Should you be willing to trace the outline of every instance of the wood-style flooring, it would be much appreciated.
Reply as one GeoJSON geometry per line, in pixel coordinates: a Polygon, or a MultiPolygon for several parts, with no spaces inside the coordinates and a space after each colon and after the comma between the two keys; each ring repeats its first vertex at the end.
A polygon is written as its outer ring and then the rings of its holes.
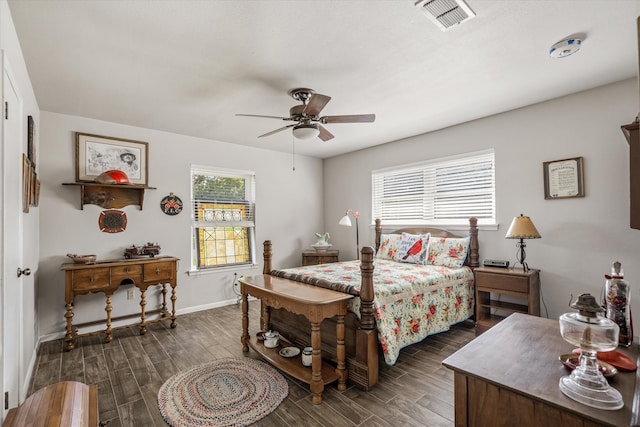
{"type": "MultiPolygon", "coordinates": [[[[171,376],[192,366],[225,357],[246,357],[241,348],[241,305],[229,306],[179,316],[176,329],[170,329],[168,322],[151,324],[146,335],[140,336],[137,327],[116,330],[112,343],[102,344],[102,334],[79,338],[73,351],[63,351],[63,339],[41,343],[38,352],[37,365],[29,390],[29,394],[47,385],[66,380],[78,381],[88,384],[97,384],[100,420],[109,427],[128,426],[166,426],[157,406],[157,393],[162,384],[171,376]]],[[[322,405],[312,405],[308,386],[288,377],[290,395],[276,410],[258,422],[257,426],[421,426],[454,426],[453,372],[441,365],[441,361],[474,338],[474,330],[471,322],[463,322],[449,331],[428,337],[422,342],[403,349],[395,366],[388,366],[381,361],[379,383],[368,392],[351,384],[345,392],[339,392],[334,383],[325,388],[322,405]]],[[[259,303],[250,303],[250,325],[258,325],[259,303]]],[[[250,351],[250,357],[259,357],[250,351]]]]}

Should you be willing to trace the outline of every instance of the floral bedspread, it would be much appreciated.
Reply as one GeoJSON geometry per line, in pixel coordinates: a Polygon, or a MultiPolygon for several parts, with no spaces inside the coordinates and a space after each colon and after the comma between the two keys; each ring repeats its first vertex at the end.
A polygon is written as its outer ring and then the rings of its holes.
{"type": "MultiPolygon", "coordinates": [[[[448,330],[450,326],[468,318],[473,314],[474,300],[474,275],[469,267],[457,268],[403,263],[387,260],[375,259],[374,264],[374,303],[376,311],[376,323],[385,361],[390,366],[396,362],[401,348],[420,341],[429,335],[448,330]]],[[[359,290],[361,284],[360,261],[349,261],[286,269],[281,271],[352,285],[359,290]]],[[[353,298],[350,303],[350,309],[359,316],[360,298],[353,298]]]]}

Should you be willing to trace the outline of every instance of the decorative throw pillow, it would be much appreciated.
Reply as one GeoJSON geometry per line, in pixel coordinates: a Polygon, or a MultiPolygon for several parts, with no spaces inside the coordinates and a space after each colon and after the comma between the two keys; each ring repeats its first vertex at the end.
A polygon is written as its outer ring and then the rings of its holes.
{"type": "Polygon", "coordinates": [[[402,233],[395,260],[399,262],[418,264],[425,264],[426,260],[426,253],[429,242],[430,235],[429,233],[416,235],[406,233],[402,233]]]}
{"type": "Polygon", "coordinates": [[[429,247],[427,253],[427,264],[456,268],[462,267],[467,256],[470,241],[470,237],[463,238],[430,238],[429,247]]]}
{"type": "Polygon", "coordinates": [[[382,234],[379,248],[376,254],[377,259],[391,260],[395,260],[395,258],[401,238],[401,234],[382,234]]]}

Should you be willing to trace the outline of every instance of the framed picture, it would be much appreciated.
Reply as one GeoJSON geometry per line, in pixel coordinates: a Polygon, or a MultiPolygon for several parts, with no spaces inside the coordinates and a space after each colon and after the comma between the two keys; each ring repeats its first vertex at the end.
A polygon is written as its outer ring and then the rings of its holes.
{"type": "Polygon", "coordinates": [[[40,180],[38,179],[38,175],[34,166],[31,169],[31,194],[29,202],[29,205],[37,207],[40,202],[40,180]]]}
{"type": "Polygon", "coordinates": [[[543,162],[545,199],[574,198],[572,197],[584,197],[584,179],[583,158],[580,157],[566,159],[546,162],[543,162]]]}
{"type": "Polygon", "coordinates": [[[28,130],[27,134],[28,138],[27,151],[27,156],[31,163],[34,169],[36,165],[35,144],[34,138],[35,132],[35,124],[32,116],[28,116],[27,123],[27,130],[28,130]]]}
{"type": "Polygon", "coordinates": [[[131,183],[144,185],[148,185],[148,143],[144,142],[76,132],[76,182],[91,182],[102,173],[109,170],[120,170],[126,173],[131,183]]]}
{"type": "Polygon", "coordinates": [[[31,163],[28,158],[26,154],[23,154],[22,171],[22,209],[24,213],[28,213],[31,200],[31,180],[32,170],[31,163]]]}

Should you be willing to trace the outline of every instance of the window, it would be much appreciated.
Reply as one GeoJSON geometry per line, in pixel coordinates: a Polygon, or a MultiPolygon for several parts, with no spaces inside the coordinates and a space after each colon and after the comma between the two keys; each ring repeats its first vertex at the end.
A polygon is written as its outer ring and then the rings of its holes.
{"type": "Polygon", "coordinates": [[[383,224],[394,225],[458,225],[467,224],[468,218],[475,215],[480,225],[495,225],[495,157],[493,149],[464,155],[373,171],[372,175],[373,201],[373,218],[380,218],[383,224]]]}
{"type": "Polygon", "coordinates": [[[254,244],[255,176],[254,172],[234,171],[192,166],[191,173],[193,209],[192,242],[192,268],[201,270],[205,269],[250,264],[254,263],[254,244]]]}

